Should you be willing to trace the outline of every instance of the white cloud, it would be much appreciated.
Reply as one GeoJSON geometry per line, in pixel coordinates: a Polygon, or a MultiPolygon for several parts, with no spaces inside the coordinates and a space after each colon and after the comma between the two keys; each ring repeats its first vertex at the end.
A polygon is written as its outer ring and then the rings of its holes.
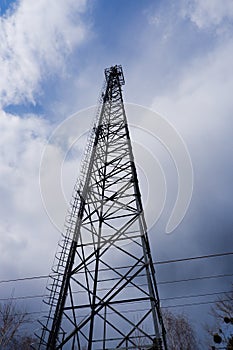
{"type": "Polygon", "coordinates": [[[228,127],[229,117],[232,111],[232,102],[233,76],[231,73],[231,68],[233,57],[232,39],[216,47],[214,50],[207,55],[202,56],[187,65],[183,70],[182,74],[177,82],[176,86],[166,91],[166,94],[158,96],[154,99],[153,108],[160,111],[162,114],[167,116],[176,123],[178,123],[180,129],[187,133],[191,137],[195,137],[199,134],[205,133],[211,130],[219,131],[228,127]]]}
{"type": "Polygon", "coordinates": [[[47,122],[35,116],[29,116],[23,119],[0,111],[0,131],[1,135],[0,144],[0,192],[1,200],[0,209],[1,213],[0,222],[0,264],[4,267],[1,272],[1,278],[6,277],[15,276],[27,273],[31,273],[34,269],[39,271],[43,270],[43,264],[34,263],[47,253],[48,258],[47,243],[43,248],[43,243],[51,241],[51,235],[48,234],[48,229],[52,231],[42,205],[39,186],[39,178],[38,174],[41,156],[48,133],[50,129],[47,122]]]}
{"type": "Polygon", "coordinates": [[[34,1],[26,0],[21,0],[15,9],[7,14],[7,16],[0,18],[0,77],[1,75],[0,95],[2,104],[17,103],[27,101],[34,102],[35,97],[35,93],[39,91],[40,82],[45,77],[54,73],[64,74],[67,55],[83,40],[86,34],[86,29],[80,17],[81,13],[85,10],[85,6],[86,0],[68,0],[63,2],[54,0],[49,1],[43,0],[34,1]]]}
{"type": "Polygon", "coordinates": [[[224,20],[233,20],[233,4],[232,0],[225,0],[221,1],[217,0],[194,0],[190,1],[184,0],[183,15],[191,19],[191,20],[198,28],[202,29],[220,25],[224,20]]]}
{"type": "MultiPolygon", "coordinates": [[[[154,99],[153,108],[165,116],[173,123],[184,139],[190,152],[194,170],[194,188],[193,203],[191,201],[193,222],[203,225],[202,219],[206,216],[208,222],[221,222],[224,214],[224,222],[228,224],[231,219],[226,212],[222,213],[223,208],[232,208],[232,201],[229,189],[231,186],[231,181],[233,169],[230,160],[232,156],[231,151],[233,147],[233,143],[231,135],[233,106],[232,101],[233,79],[232,69],[233,51],[232,40],[228,40],[215,47],[215,49],[207,55],[203,55],[186,66],[175,87],[173,87],[154,99]],[[199,211],[201,207],[202,212],[199,211]]],[[[211,244],[214,249],[227,249],[224,245],[224,240],[221,236],[223,233],[219,230],[219,235],[215,233],[212,238],[211,244]]],[[[205,234],[207,242],[210,233],[207,231],[205,234]]],[[[228,229],[225,229],[224,233],[227,240],[228,229]]],[[[216,232],[218,230],[213,226],[212,230],[216,232]]],[[[196,230],[195,235],[200,234],[196,230]]]]}
{"type": "MultiPolygon", "coordinates": [[[[46,212],[43,205],[41,193],[43,189],[40,184],[39,174],[41,165],[42,156],[49,137],[54,128],[49,122],[35,115],[28,115],[23,118],[0,111],[0,198],[0,264],[2,268],[0,274],[0,279],[7,279],[20,276],[49,273],[57,246],[57,241],[61,238],[61,234],[51,222],[51,212],[46,212]]],[[[65,155],[63,150],[64,144],[69,137],[69,133],[63,135],[49,146],[51,157],[43,174],[48,183],[46,197],[52,207],[54,215],[59,218],[59,222],[62,228],[68,206],[63,197],[59,197],[58,190],[61,186],[61,181],[65,181],[65,184],[69,184],[69,188],[65,189],[65,193],[72,191],[76,176],[77,160],[68,159],[62,164],[65,155]],[[55,175],[53,167],[58,163],[63,165],[55,175]],[[61,170],[65,172],[60,179],[61,170]],[[53,185],[58,183],[58,187],[53,185]]],[[[49,203],[45,203],[47,211],[49,203]]],[[[79,121],[76,121],[76,130],[79,121]]],[[[69,192],[68,203],[71,196],[69,192]]]]}

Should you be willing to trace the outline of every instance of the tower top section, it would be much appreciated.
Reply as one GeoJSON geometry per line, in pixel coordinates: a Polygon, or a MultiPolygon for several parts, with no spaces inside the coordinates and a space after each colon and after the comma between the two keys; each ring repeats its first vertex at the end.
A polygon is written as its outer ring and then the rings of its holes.
{"type": "Polygon", "coordinates": [[[119,79],[120,85],[124,85],[125,83],[122,67],[121,65],[116,65],[105,69],[105,77],[107,81],[110,79],[112,79],[118,77],[119,79]]]}

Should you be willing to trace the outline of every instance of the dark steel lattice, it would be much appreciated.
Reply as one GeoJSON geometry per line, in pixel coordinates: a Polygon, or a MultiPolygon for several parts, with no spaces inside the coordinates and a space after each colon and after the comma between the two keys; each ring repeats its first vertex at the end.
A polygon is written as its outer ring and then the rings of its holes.
{"type": "Polygon", "coordinates": [[[96,123],[92,130],[85,155],[80,179],[75,187],[72,206],[67,224],[67,230],[57,256],[58,263],[55,268],[50,287],[50,296],[47,302],[50,307],[46,322],[42,324],[42,330],[38,350],[73,349],[81,350],[112,349],[167,349],[163,324],[159,304],[159,300],[154,271],[147,234],[137,177],[122,96],[121,86],[125,83],[121,66],[115,66],[105,70],[106,85],[102,95],[101,109],[97,117],[96,123]]]}

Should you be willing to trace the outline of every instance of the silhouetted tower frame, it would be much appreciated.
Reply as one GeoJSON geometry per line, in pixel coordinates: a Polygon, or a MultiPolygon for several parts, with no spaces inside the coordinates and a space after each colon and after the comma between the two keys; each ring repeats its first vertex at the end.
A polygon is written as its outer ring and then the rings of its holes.
{"type": "Polygon", "coordinates": [[[110,349],[167,349],[165,331],[160,309],[159,298],[139,187],[122,94],[122,87],[125,83],[121,65],[105,69],[106,84],[102,93],[100,108],[90,135],[83,162],[80,179],[75,186],[70,212],[66,224],[67,228],[57,254],[57,264],[51,277],[52,281],[49,286],[50,294],[46,302],[49,306],[49,312],[45,322],[41,322],[42,328],[38,350],[75,349],[81,350],[110,349]]]}

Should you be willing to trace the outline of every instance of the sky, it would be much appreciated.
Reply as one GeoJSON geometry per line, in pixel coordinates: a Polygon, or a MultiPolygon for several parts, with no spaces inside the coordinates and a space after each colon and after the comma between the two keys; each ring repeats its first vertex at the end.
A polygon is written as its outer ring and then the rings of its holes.
{"type": "MultiPolygon", "coordinates": [[[[0,281],[49,274],[60,233],[51,220],[50,212],[45,210],[41,190],[40,173],[44,150],[55,129],[71,115],[76,116],[76,130],[67,129],[72,140],[84,133],[80,140],[77,152],[63,160],[64,137],[51,145],[55,163],[49,163],[47,173],[51,186],[45,194],[50,207],[57,203],[55,183],[60,181],[59,174],[57,178],[53,177],[53,165],[62,161],[62,182],[68,202],[77,174],[81,155],[85,143],[84,116],[75,113],[96,105],[104,79],[104,68],[117,64],[123,65],[126,84],[123,88],[125,103],[142,106],[162,116],[173,126],[186,145],[192,162],[193,172],[193,189],[192,198],[184,219],[171,234],[166,234],[166,225],[176,198],[177,188],[177,176],[175,167],[170,156],[159,142],[147,145],[163,169],[167,182],[167,196],[164,208],[158,220],[149,230],[152,251],[155,261],[159,261],[222,253],[233,252],[232,223],[232,181],[233,175],[232,154],[233,142],[232,138],[233,44],[233,2],[229,0],[184,0],[172,1],[132,0],[92,1],[88,0],[44,1],[19,0],[15,1],[0,0],[0,197],[0,281]]],[[[162,299],[184,295],[220,293],[231,290],[232,276],[197,281],[158,286],[163,306],[172,306],[171,310],[186,313],[199,333],[201,324],[208,320],[204,315],[211,305],[199,302],[213,301],[222,294],[168,301],[162,299]],[[190,306],[175,306],[188,303],[200,304],[190,306]]],[[[157,278],[159,283],[167,280],[184,279],[232,273],[232,254],[220,257],[157,265],[157,278]]],[[[43,294],[46,280],[0,283],[0,298],[4,298],[43,294]]],[[[38,311],[41,307],[41,298],[26,303],[29,310],[38,311]]],[[[63,223],[67,202],[54,211],[63,223]]],[[[132,126],[132,139],[135,144],[144,142],[132,126]]],[[[144,200],[147,196],[143,180],[143,162],[139,170],[144,200]]],[[[132,113],[128,116],[131,124],[136,124],[132,113]]],[[[84,113],[92,118],[92,108],[90,112],[84,113]]]]}

